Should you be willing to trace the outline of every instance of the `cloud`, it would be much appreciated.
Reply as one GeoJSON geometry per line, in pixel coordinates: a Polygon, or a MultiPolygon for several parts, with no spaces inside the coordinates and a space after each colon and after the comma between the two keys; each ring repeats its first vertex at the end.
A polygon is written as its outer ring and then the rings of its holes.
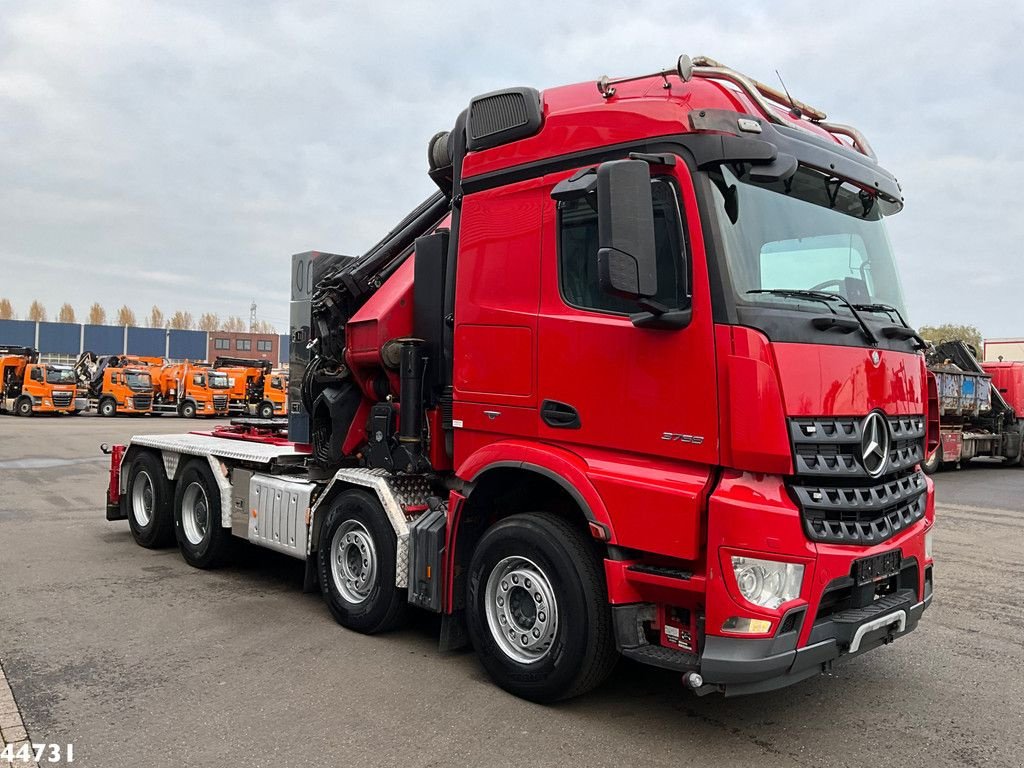
{"type": "Polygon", "coordinates": [[[890,223],[912,318],[917,323],[970,322],[996,337],[1022,333],[1019,311],[1024,225],[1014,193],[1024,154],[1018,126],[1024,117],[1020,86],[1022,17],[994,3],[871,6],[812,6],[796,2],[723,4],[644,2],[624,6],[607,2],[508,5],[391,3],[190,2],[18,2],[6,2],[0,49],[0,290],[23,312],[34,297],[53,307],[63,303],[147,306],[245,315],[253,298],[267,317],[287,318],[289,254],[314,248],[342,253],[361,253],[433,189],[425,171],[425,142],[435,131],[448,128],[472,95],[515,83],[541,87],[668,67],[680,52],[705,53],[769,81],[778,68],[793,94],[861,128],[907,191],[907,208],[890,223]]]}

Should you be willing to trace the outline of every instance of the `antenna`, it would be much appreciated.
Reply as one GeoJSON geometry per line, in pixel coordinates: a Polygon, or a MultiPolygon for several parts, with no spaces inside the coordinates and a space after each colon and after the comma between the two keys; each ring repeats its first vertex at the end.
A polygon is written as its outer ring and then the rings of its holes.
{"type": "Polygon", "coordinates": [[[789,100],[791,107],[790,115],[798,119],[802,117],[802,112],[790,94],[778,69],[776,69],[775,72],[779,79],[788,100],[789,100]]]}

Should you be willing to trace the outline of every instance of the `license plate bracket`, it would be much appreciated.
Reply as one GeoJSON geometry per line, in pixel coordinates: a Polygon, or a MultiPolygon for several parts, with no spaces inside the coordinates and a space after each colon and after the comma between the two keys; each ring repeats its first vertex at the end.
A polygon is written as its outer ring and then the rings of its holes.
{"type": "Polygon", "coordinates": [[[902,552],[899,548],[854,561],[853,566],[853,576],[858,586],[874,583],[887,579],[899,573],[902,562],[902,552]]]}

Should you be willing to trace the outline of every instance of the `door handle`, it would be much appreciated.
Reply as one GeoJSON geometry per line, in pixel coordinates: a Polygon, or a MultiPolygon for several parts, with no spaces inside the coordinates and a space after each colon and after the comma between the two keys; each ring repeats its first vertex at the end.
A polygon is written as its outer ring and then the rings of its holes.
{"type": "Polygon", "coordinates": [[[545,424],[554,428],[579,429],[581,425],[579,414],[573,406],[562,402],[551,400],[544,400],[541,409],[541,417],[545,424]]]}

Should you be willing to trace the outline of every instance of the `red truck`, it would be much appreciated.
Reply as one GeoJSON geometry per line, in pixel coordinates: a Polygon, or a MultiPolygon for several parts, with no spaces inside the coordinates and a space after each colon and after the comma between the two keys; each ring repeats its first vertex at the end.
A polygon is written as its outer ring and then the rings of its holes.
{"type": "Polygon", "coordinates": [[[928,352],[929,374],[935,383],[938,407],[935,416],[939,423],[940,445],[922,461],[922,469],[930,475],[942,468],[959,468],[976,458],[1000,458],[1002,466],[1024,467],[1024,362],[1001,362],[979,363],[973,348],[964,342],[955,340],[936,343],[928,352]]]}
{"type": "Polygon", "coordinates": [[[429,174],[439,189],[364,255],[299,254],[311,270],[312,296],[293,305],[292,380],[302,393],[290,412],[289,433],[248,419],[210,432],[137,437],[112,449],[107,519],[127,519],[138,544],[152,547],[175,541],[187,562],[202,569],[220,565],[232,535],[306,561],[306,588],[319,588],[334,619],[354,631],[373,634],[397,627],[409,606],[441,614],[441,648],[471,644],[494,682],[517,695],[542,702],[580,694],[600,684],[620,655],[674,672],[696,693],[749,694],[790,685],[911,632],[932,600],[934,489],[919,464],[938,439],[920,337],[908,325],[884,219],[902,209],[902,191],[858,131],[710,59],[680,57],[675,69],[550,89],[512,88],[479,96],[428,146],[429,174]]]}

